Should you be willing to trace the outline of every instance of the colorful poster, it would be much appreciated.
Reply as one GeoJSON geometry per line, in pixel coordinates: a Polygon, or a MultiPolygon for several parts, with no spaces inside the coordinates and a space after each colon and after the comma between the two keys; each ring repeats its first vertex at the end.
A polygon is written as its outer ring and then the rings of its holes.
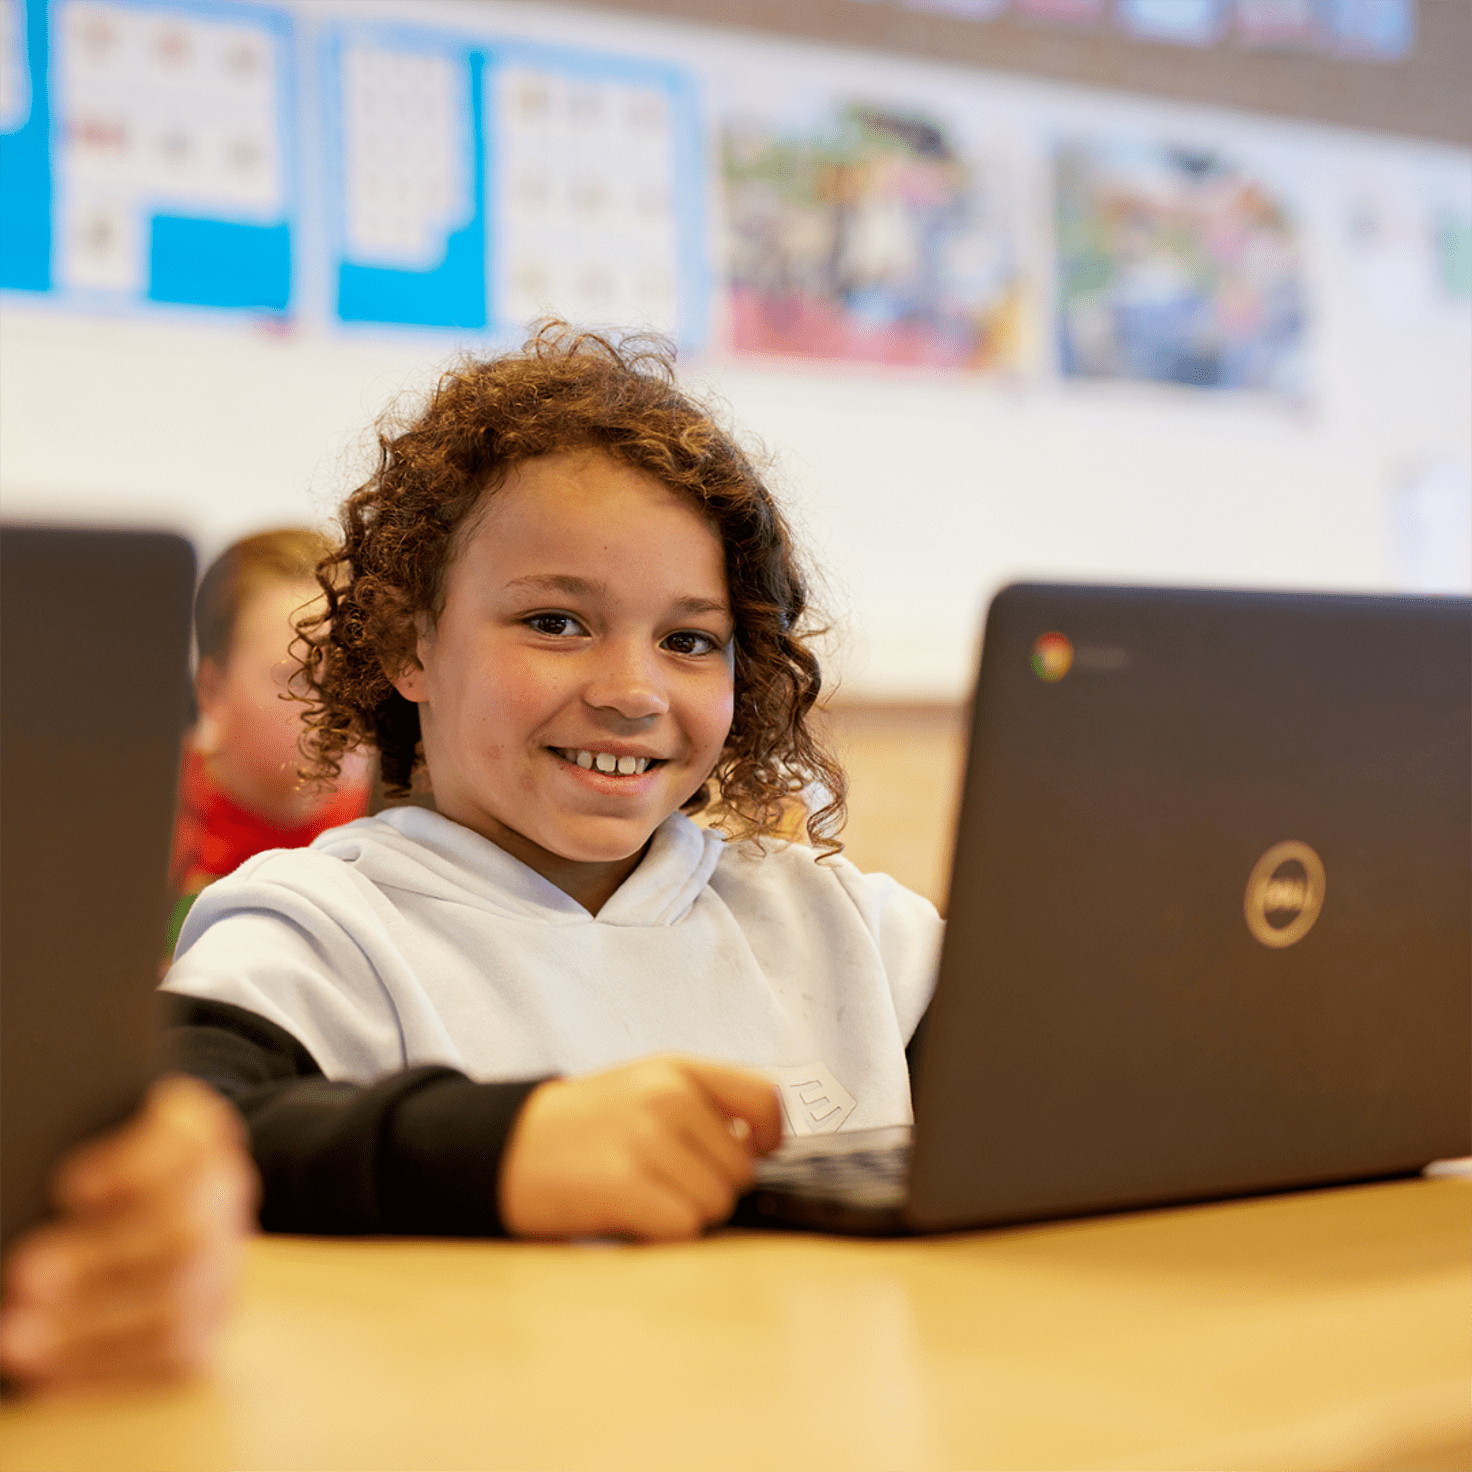
{"type": "Polygon", "coordinates": [[[64,291],[177,304],[285,312],[291,297],[290,186],[287,159],[289,25],[284,16],[250,7],[133,5],[110,0],[65,0],[55,7],[52,183],[54,194],[53,286],[64,291]]]}
{"type": "Polygon", "coordinates": [[[726,196],[727,260],[733,345],[741,351],[881,363],[992,370],[1018,367],[1023,286],[1008,177],[1000,161],[964,150],[950,128],[922,112],[851,100],[800,120],[734,114],[723,129],[722,152],[726,196]]]}
{"type": "Polygon", "coordinates": [[[1060,144],[1055,157],[1058,337],[1062,371],[1068,377],[1154,381],[1208,388],[1296,394],[1303,390],[1306,329],[1305,276],[1296,218],[1274,186],[1215,151],[1167,145],[1077,140],[1060,144]]]}
{"type": "Polygon", "coordinates": [[[498,323],[521,326],[548,313],[582,325],[653,328],[690,344],[703,334],[704,275],[694,92],[678,73],[602,58],[550,51],[530,54],[505,53],[494,70],[488,126],[491,141],[495,231],[491,254],[492,291],[498,323]]]}

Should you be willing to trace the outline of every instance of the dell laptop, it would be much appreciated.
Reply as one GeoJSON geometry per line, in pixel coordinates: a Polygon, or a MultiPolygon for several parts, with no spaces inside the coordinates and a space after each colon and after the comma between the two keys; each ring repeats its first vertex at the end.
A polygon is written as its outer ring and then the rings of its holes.
{"type": "Polygon", "coordinates": [[[937,989],[918,1044],[912,1148],[906,1129],[797,1139],[766,1160],[738,1218],[847,1231],[942,1231],[1177,1203],[1410,1173],[1472,1147],[1472,600],[1016,584],[995,597],[986,623],[937,989]]]}

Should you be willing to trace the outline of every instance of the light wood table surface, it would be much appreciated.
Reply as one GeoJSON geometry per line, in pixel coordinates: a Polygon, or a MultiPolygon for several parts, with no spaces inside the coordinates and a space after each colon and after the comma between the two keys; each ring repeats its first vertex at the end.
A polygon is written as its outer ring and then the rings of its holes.
{"type": "Polygon", "coordinates": [[[19,1403],[0,1412],[0,1470],[111,1469],[707,1468],[882,1469],[1078,1468],[1431,1469],[1466,1467],[1472,1458],[1472,1184],[1419,1180],[924,1240],[869,1242],[797,1235],[728,1233],[676,1247],[263,1238],[252,1245],[243,1301],[213,1376],[187,1389],[70,1404],[19,1403]]]}

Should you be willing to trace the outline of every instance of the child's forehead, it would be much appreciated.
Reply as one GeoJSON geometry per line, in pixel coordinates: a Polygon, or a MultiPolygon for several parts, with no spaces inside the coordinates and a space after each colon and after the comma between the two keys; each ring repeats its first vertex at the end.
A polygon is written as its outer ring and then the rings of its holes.
{"type": "Polygon", "coordinates": [[[298,606],[320,596],[320,588],[312,576],[273,571],[257,575],[242,587],[236,606],[236,621],[260,617],[267,611],[291,605],[293,599],[298,606]]]}
{"type": "Polygon", "coordinates": [[[453,558],[447,561],[434,614],[437,619],[449,600],[575,594],[625,605],[658,602],[727,610],[730,602],[725,550],[718,532],[702,509],[649,473],[604,455],[596,472],[584,476],[577,461],[531,463],[497,490],[473,526],[463,526],[453,558]]]}
{"type": "Polygon", "coordinates": [[[698,496],[622,456],[598,446],[578,446],[524,459],[512,464],[484,490],[446,551],[445,565],[447,569],[473,541],[483,538],[490,543],[513,526],[523,532],[552,533],[612,515],[641,516],[651,508],[671,508],[699,523],[719,543],[724,542],[723,528],[698,496]]]}
{"type": "Polygon", "coordinates": [[[300,612],[317,603],[322,597],[320,588],[313,578],[276,574],[260,580],[244,591],[239,601],[233,623],[233,639],[237,641],[254,636],[272,636],[279,631],[286,637],[291,636],[288,627],[300,612]]]}

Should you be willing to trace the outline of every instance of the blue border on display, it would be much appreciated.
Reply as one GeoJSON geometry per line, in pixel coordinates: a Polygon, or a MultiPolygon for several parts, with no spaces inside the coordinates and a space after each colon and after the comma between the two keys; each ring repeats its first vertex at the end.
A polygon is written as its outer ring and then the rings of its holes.
{"type": "Polygon", "coordinates": [[[49,31],[46,0],[19,0],[19,12],[24,24],[24,59],[27,71],[28,109],[20,125],[0,134],[0,288],[45,293],[52,289],[52,189],[49,66],[49,31]]]}

